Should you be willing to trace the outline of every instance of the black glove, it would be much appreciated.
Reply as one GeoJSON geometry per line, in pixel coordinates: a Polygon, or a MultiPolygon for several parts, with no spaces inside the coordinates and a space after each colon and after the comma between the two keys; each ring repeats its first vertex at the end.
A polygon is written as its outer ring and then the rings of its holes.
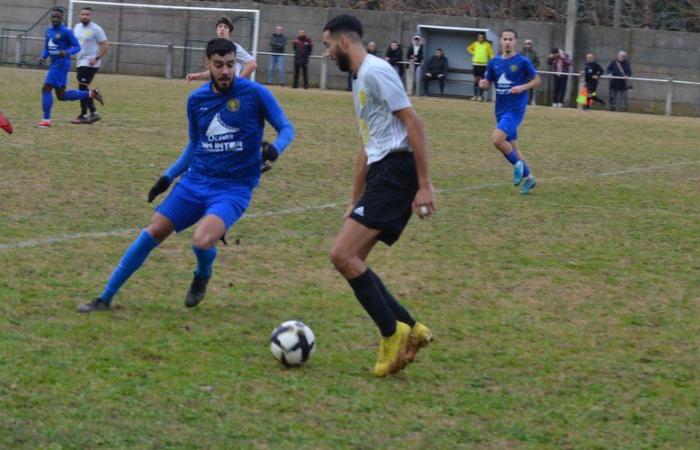
{"type": "Polygon", "coordinates": [[[261,167],[261,173],[264,173],[272,169],[272,164],[268,162],[264,162],[261,167]]]}
{"type": "Polygon", "coordinates": [[[148,193],[148,203],[152,202],[158,195],[166,191],[169,187],[171,183],[170,179],[166,175],[162,175],[155,183],[148,193]]]}
{"type": "Polygon", "coordinates": [[[261,145],[262,158],[263,164],[268,161],[275,162],[278,158],[279,154],[276,148],[271,144],[265,141],[263,141],[261,145]]]}

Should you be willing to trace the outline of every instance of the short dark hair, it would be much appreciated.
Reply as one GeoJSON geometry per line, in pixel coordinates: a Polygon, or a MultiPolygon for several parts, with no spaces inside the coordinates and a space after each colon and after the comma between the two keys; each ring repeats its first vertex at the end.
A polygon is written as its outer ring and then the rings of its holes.
{"type": "Polygon", "coordinates": [[[224,24],[228,27],[230,32],[233,32],[234,28],[234,26],[231,20],[226,16],[221,16],[217,19],[216,26],[217,28],[220,24],[224,24]]]}
{"type": "Polygon", "coordinates": [[[80,9],[81,11],[86,10],[93,11],[91,7],[90,6],[87,6],[83,7],[80,9]]]}
{"type": "Polygon", "coordinates": [[[236,50],[235,46],[233,42],[227,39],[221,38],[215,38],[210,40],[207,44],[206,49],[206,55],[209,59],[212,55],[217,54],[220,56],[224,56],[232,52],[235,56],[236,50]]]}
{"type": "Polygon", "coordinates": [[[501,31],[500,36],[501,37],[503,37],[503,34],[509,32],[509,33],[513,33],[515,38],[517,38],[517,32],[514,30],[509,28],[501,31]]]}
{"type": "Polygon", "coordinates": [[[331,19],[324,27],[323,32],[327,31],[332,34],[343,33],[356,34],[359,38],[363,38],[363,27],[360,21],[354,16],[347,14],[341,14],[331,19]]]}
{"type": "Polygon", "coordinates": [[[60,12],[60,13],[65,15],[65,10],[63,7],[59,6],[56,6],[51,9],[52,14],[54,12],[60,12]]]}
{"type": "Polygon", "coordinates": [[[485,39],[486,35],[484,32],[480,32],[476,35],[479,36],[483,36],[485,39]]]}

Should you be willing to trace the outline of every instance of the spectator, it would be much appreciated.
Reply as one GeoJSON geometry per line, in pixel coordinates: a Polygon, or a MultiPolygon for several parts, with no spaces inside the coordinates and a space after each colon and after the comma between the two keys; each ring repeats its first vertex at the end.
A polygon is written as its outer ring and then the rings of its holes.
{"type": "Polygon", "coordinates": [[[372,41],[370,41],[367,46],[367,50],[368,54],[370,54],[374,56],[381,57],[381,53],[377,46],[376,42],[372,41]]]}
{"type": "Polygon", "coordinates": [[[472,42],[467,48],[468,53],[472,55],[472,62],[474,74],[474,95],[473,100],[483,101],[483,93],[479,85],[479,81],[484,78],[486,67],[490,61],[494,56],[493,50],[490,42],[486,40],[486,37],[484,33],[478,33],[477,37],[477,41],[472,42]]]}
{"type": "Polygon", "coordinates": [[[562,108],[567,85],[568,77],[567,73],[569,73],[571,62],[570,56],[561,49],[554,48],[549,55],[549,61],[550,70],[557,73],[554,77],[554,96],[552,106],[562,108]]]}
{"type": "Polygon", "coordinates": [[[414,62],[416,64],[422,64],[423,58],[423,46],[422,39],[417,35],[413,37],[412,44],[408,49],[406,53],[406,60],[414,62]]]}
{"type": "Polygon", "coordinates": [[[589,52],[586,56],[586,62],[584,71],[585,75],[585,80],[587,95],[586,103],[584,105],[584,109],[589,109],[593,102],[598,102],[605,106],[605,101],[597,97],[597,90],[599,78],[604,72],[602,67],[595,59],[595,55],[589,52]]]}
{"type": "Polygon", "coordinates": [[[306,35],[305,30],[299,30],[298,37],[293,41],[294,57],[294,63],[295,67],[294,72],[293,88],[298,88],[299,73],[301,70],[303,77],[304,89],[308,89],[308,68],[309,58],[312,52],[313,46],[311,39],[306,35]]]}
{"type": "MultiPolygon", "coordinates": [[[[374,56],[381,58],[381,53],[377,46],[375,41],[370,41],[367,46],[367,53],[374,56]]],[[[347,80],[347,90],[352,92],[352,82],[355,75],[350,71],[348,71],[347,80]]]]}
{"type": "MultiPolygon", "coordinates": [[[[528,59],[537,70],[540,65],[540,60],[538,55],[533,47],[533,41],[527,38],[524,42],[524,46],[522,51],[522,55],[528,59]]],[[[528,103],[532,103],[533,98],[534,94],[534,89],[528,90],[528,103]]]]}
{"type": "Polygon", "coordinates": [[[615,111],[619,108],[620,111],[626,112],[628,96],[627,92],[631,87],[626,78],[632,77],[631,66],[627,58],[627,53],[623,50],[619,51],[615,60],[611,61],[606,70],[607,73],[615,77],[624,77],[624,79],[612,79],[610,82],[610,110],[615,111]]]}
{"type": "Polygon", "coordinates": [[[402,79],[403,73],[403,67],[400,63],[402,59],[402,51],[398,41],[392,40],[385,54],[385,58],[389,63],[396,71],[402,79]]]}
{"type": "Polygon", "coordinates": [[[423,85],[423,95],[428,95],[429,87],[429,81],[438,80],[440,92],[440,96],[444,96],[445,79],[449,65],[448,60],[445,56],[443,49],[437,49],[434,54],[428,61],[424,68],[423,85]]]}
{"type": "Polygon", "coordinates": [[[267,83],[272,85],[274,72],[278,69],[278,82],[281,87],[285,85],[284,53],[288,39],[283,33],[283,26],[276,26],[275,33],[272,34],[270,40],[270,52],[273,53],[270,57],[270,61],[267,76],[267,83]]]}

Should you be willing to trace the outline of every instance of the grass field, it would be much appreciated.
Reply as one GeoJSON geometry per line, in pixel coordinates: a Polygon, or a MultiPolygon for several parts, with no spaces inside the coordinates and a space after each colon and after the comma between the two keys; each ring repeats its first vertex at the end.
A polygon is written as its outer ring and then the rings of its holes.
{"type": "Polygon", "coordinates": [[[229,231],[230,246],[221,248],[206,301],[193,311],[182,306],[194,264],[189,231],[166,240],[115,299],[114,312],[79,316],[75,306],[96,296],[121,255],[153,213],[145,195],[159,174],[178,156],[186,140],[185,100],[193,86],[179,80],[97,75],[105,94],[104,120],[92,126],[71,125],[78,103],[56,104],[53,130],[31,128],[40,118],[40,87],[44,72],[3,68],[0,72],[0,107],[15,123],[16,133],[0,136],[0,448],[249,448],[272,449],[637,448],[700,448],[700,119],[532,108],[521,130],[521,146],[540,183],[532,195],[524,198],[510,184],[510,167],[491,146],[492,105],[440,99],[416,99],[415,106],[427,124],[439,212],[428,221],[413,220],[395,248],[378,247],[369,263],[420,320],[432,327],[437,340],[399,375],[381,380],[371,377],[378,335],[346,284],[332,268],[327,255],[348,198],[358,138],[348,93],[272,89],[297,127],[297,140],[261,183],[248,215],[229,231]],[[316,333],[318,350],[308,366],[286,371],[268,352],[269,333],[279,322],[292,318],[304,320],[316,333]]]}

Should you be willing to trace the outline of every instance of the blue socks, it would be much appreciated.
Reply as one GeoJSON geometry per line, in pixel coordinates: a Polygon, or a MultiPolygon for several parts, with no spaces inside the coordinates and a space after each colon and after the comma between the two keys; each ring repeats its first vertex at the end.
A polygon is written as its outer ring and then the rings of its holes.
{"type": "Polygon", "coordinates": [[[51,91],[47,92],[42,92],[42,108],[44,116],[42,117],[46,120],[50,120],[51,116],[51,111],[53,103],[53,96],[51,91]]]}
{"type": "MultiPolygon", "coordinates": [[[[505,158],[513,165],[515,165],[521,159],[517,151],[513,149],[508,155],[505,155],[505,158]]],[[[526,178],[530,175],[530,171],[528,166],[526,162],[523,159],[523,178],[526,178]]]]}
{"type": "Polygon", "coordinates": [[[87,91],[73,90],[69,90],[64,93],[64,100],[67,101],[74,101],[89,98],[91,92],[87,91]]]}
{"type": "MultiPolygon", "coordinates": [[[[51,116],[51,111],[53,104],[53,95],[52,91],[44,92],[42,90],[42,108],[45,120],[50,120],[51,116]]],[[[90,91],[69,90],[64,93],[64,101],[74,101],[79,100],[86,99],[90,97],[90,91]]]]}
{"type": "Polygon", "coordinates": [[[217,255],[217,251],[216,246],[212,246],[211,248],[207,249],[203,249],[193,246],[193,250],[197,258],[197,266],[194,273],[196,277],[205,278],[211,277],[212,271],[212,266],[215,259],[217,255]]]}
{"type": "Polygon", "coordinates": [[[149,254],[159,243],[143,229],[138,237],[127,250],[119,263],[113,271],[102,293],[99,298],[108,304],[120,288],[128,279],[143,263],[149,254]]]}

